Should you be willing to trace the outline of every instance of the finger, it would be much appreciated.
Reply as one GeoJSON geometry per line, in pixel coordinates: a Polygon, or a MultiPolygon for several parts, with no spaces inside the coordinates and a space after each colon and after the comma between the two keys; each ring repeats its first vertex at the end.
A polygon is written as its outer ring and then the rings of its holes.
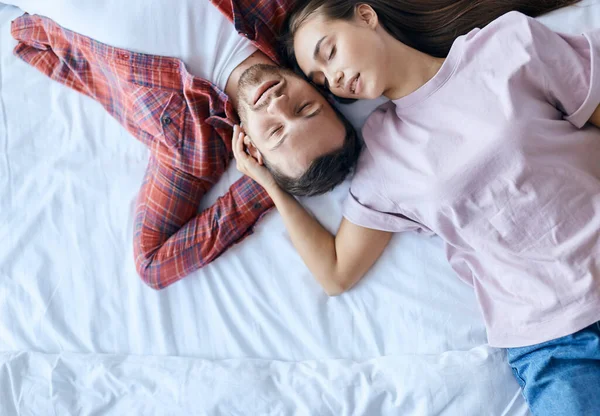
{"type": "Polygon", "coordinates": [[[239,140],[240,142],[239,134],[237,134],[237,130],[236,132],[235,130],[232,139],[232,150],[236,159],[239,159],[240,155],[239,156],[238,146],[239,140]]]}
{"type": "Polygon", "coordinates": [[[240,127],[236,125],[235,127],[234,125],[234,133],[232,139],[232,146],[234,151],[240,150],[239,149],[239,142],[243,140],[243,134],[239,128],[240,127]]]}
{"type": "Polygon", "coordinates": [[[249,152],[248,148],[252,142],[251,143],[250,137],[243,133],[242,135],[241,135],[244,146],[244,153],[247,154],[250,159],[255,160],[254,156],[249,152]]]}
{"type": "Polygon", "coordinates": [[[244,147],[243,134],[244,133],[240,132],[236,143],[236,148],[239,153],[245,155],[244,147]]]}
{"type": "Polygon", "coordinates": [[[234,125],[234,127],[232,135],[232,149],[235,154],[236,148],[236,144],[238,139],[237,126],[234,125]]]}
{"type": "Polygon", "coordinates": [[[235,140],[233,141],[232,146],[235,158],[239,160],[246,160],[247,156],[244,150],[244,146],[242,136],[242,134],[236,136],[235,140]]]}

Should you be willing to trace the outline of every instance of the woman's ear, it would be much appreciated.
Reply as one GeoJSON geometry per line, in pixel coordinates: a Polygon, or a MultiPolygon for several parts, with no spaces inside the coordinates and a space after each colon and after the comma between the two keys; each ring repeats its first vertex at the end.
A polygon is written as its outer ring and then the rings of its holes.
{"type": "Polygon", "coordinates": [[[373,29],[377,28],[378,22],[378,18],[377,14],[373,8],[370,5],[362,3],[364,4],[358,4],[355,9],[355,14],[359,21],[364,24],[373,29]]]}
{"type": "Polygon", "coordinates": [[[249,154],[257,161],[259,165],[263,165],[264,164],[262,155],[250,139],[249,136],[245,135],[244,138],[244,144],[249,154]]]}

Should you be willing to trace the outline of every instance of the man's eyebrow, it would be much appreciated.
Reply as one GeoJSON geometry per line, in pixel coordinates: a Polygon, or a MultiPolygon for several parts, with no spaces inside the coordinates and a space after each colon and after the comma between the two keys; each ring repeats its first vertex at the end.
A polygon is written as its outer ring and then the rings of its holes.
{"type": "MultiPolygon", "coordinates": [[[[323,36],[317,43],[313,54],[313,59],[315,59],[316,60],[320,52],[321,43],[323,42],[326,37],[327,36],[323,36]]],[[[313,81],[314,73],[315,72],[310,72],[307,76],[307,77],[311,82],[313,81]]]]}
{"type": "Polygon", "coordinates": [[[312,113],[306,116],[305,118],[308,119],[312,118],[320,114],[323,109],[323,108],[322,104],[319,108],[312,113]]]}

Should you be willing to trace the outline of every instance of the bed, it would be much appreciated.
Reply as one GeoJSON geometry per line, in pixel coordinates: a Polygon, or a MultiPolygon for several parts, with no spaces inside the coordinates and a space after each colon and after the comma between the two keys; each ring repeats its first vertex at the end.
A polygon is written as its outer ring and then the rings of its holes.
{"type": "MultiPolygon", "coordinates": [[[[342,296],[329,298],[311,276],[294,249],[279,215],[272,211],[256,226],[255,233],[206,267],[162,291],[151,290],[137,277],[132,252],[134,202],[147,164],[148,152],[94,101],[50,80],[13,56],[9,22],[25,12],[47,15],[66,27],[115,46],[148,53],[181,57],[192,71],[199,56],[194,39],[194,1],[134,0],[126,7],[118,0],[103,1],[100,8],[91,0],[32,1],[15,0],[0,6],[0,415],[525,415],[529,414],[502,350],[488,347],[483,323],[471,288],[457,278],[446,261],[440,240],[411,233],[396,235],[380,260],[356,287],[342,296]]],[[[588,0],[540,18],[555,30],[574,32],[600,26],[600,0],[588,0]]],[[[341,205],[349,186],[349,180],[327,195],[301,201],[329,230],[335,230],[341,219],[341,205]]],[[[343,109],[358,127],[381,100],[350,105],[343,109]]],[[[207,207],[240,176],[233,164],[202,204],[207,207]]]]}

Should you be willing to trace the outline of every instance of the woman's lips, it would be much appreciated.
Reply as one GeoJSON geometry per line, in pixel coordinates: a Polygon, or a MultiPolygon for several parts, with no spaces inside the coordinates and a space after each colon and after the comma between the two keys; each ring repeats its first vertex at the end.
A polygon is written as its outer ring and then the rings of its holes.
{"type": "Polygon", "coordinates": [[[347,91],[352,94],[357,94],[360,90],[360,73],[359,73],[349,81],[347,87],[347,91]]]}
{"type": "Polygon", "coordinates": [[[255,94],[253,103],[255,107],[268,90],[281,82],[278,80],[269,80],[271,81],[266,81],[262,83],[256,91],[255,94]]]}

